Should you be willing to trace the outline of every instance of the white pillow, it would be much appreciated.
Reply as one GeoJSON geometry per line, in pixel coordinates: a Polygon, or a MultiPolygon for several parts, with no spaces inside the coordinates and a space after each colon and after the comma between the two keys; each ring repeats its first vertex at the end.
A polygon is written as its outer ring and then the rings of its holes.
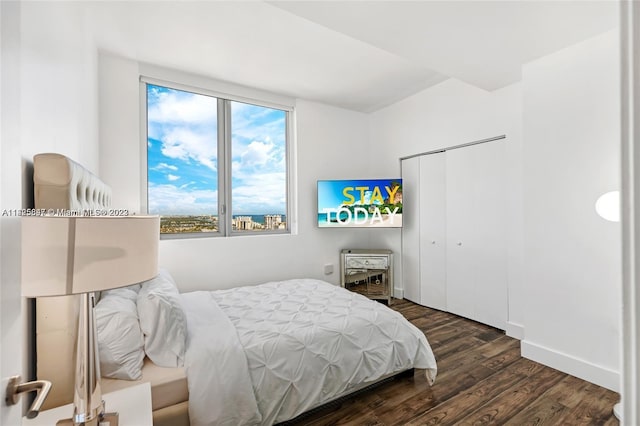
{"type": "Polygon", "coordinates": [[[163,367],[180,367],[184,365],[184,356],[186,348],[186,338],[187,334],[186,319],[175,282],[166,270],[161,269],[159,275],[150,280],[143,282],[137,297],[137,306],[141,329],[144,335],[144,349],[148,357],[157,365],[163,367]]]}
{"type": "Polygon", "coordinates": [[[107,296],[114,296],[123,297],[131,300],[136,303],[138,294],[141,288],[141,284],[134,284],[129,286],[115,289],[102,291],[100,294],[101,299],[107,296]]]}
{"type": "Polygon", "coordinates": [[[144,338],[140,328],[135,300],[137,296],[136,288],[123,288],[103,293],[94,310],[98,336],[98,346],[101,375],[105,377],[129,380],[139,380],[142,375],[141,371],[144,357],[144,338]]]}

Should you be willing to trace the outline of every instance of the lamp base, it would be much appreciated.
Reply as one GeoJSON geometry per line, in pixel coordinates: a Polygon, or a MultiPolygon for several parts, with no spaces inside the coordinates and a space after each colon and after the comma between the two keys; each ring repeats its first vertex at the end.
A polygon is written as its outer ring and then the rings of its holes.
{"type": "Polygon", "coordinates": [[[74,391],[73,414],[69,422],[62,424],[70,424],[74,426],[113,426],[104,421],[106,409],[102,397],[100,381],[100,368],[96,326],[94,313],[95,299],[94,293],[81,293],[80,298],[80,309],[78,321],[78,338],[76,352],[75,387],[74,391]]]}
{"type": "Polygon", "coordinates": [[[71,418],[59,420],[56,424],[56,426],[118,426],[119,417],[117,412],[110,413],[106,413],[98,418],[88,422],[78,424],[73,422],[73,419],[71,418]]]}

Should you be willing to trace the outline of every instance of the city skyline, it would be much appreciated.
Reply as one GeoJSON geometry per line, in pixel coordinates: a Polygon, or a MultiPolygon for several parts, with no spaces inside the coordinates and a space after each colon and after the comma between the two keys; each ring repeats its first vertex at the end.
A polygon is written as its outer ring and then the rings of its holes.
{"type": "MultiPolygon", "coordinates": [[[[169,234],[178,233],[189,233],[218,232],[218,217],[213,215],[168,215],[161,217],[160,229],[161,233],[169,234]]],[[[268,231],[283,230],[287,229],[286,215],[276,214],[267,214],[263,215],[235,215],[232,219],[232,231],[268,231]],[[253,219],[262,217],[263,223],[253,219]]]]}

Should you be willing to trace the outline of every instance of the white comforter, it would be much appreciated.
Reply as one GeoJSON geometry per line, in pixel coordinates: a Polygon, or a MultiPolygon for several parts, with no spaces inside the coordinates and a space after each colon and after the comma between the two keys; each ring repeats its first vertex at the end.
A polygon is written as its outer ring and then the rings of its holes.
{"type": "Polygon", "coordinates": [[[410,368],[425,369],[429,381],[435,380],[436,366],[433,354],[424,334],[401,315],[381,304],[344,289],[319,280],[301,279],[209,292],[202,291],[182,294],[189,334],[185,363],[189,386],[189,412],[192,425],[269,425],[292,418],[367,383],[410,368]]]}

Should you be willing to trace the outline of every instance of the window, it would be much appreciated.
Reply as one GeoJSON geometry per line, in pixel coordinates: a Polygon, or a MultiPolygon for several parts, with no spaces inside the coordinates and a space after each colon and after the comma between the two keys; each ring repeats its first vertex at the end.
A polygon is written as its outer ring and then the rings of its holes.
{"type": "Polygon", "coordinates": [[[214,96],[205,92],[143,82],[146,92],[147,205],[149,214],[161,215],[161,232],[164,237],[230,235],[257,233],[289,233],[288,157],[290,110],[214,96]]]}

